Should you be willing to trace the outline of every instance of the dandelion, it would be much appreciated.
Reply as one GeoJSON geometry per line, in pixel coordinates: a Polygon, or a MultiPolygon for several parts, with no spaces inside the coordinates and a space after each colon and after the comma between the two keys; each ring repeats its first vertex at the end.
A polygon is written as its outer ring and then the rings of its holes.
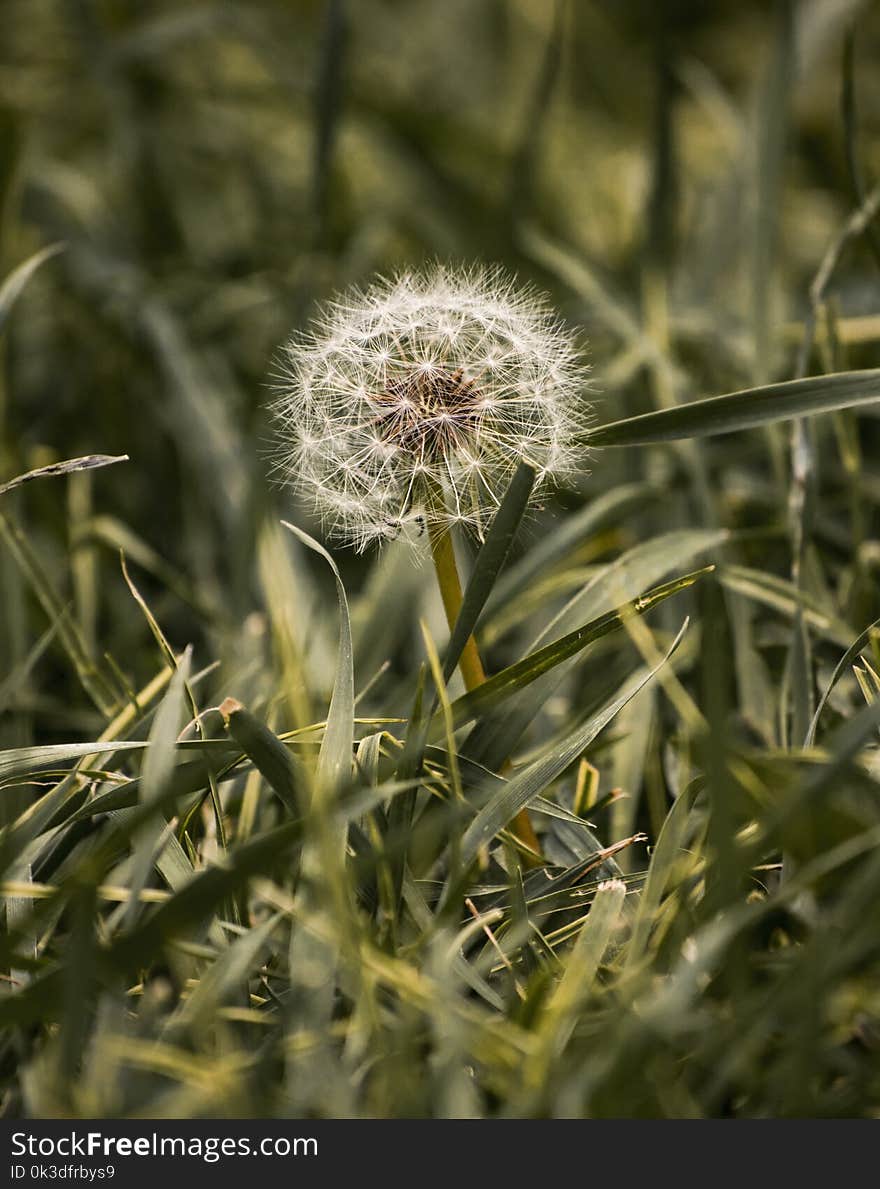
{"type": "Polygon", "coordinates": [[[457,270],[438,266],[422,273],[407,273],[342,296],[323,307],[309,330],[292,338],[283,351],[275,414],[282,440],[277,467],[316,510],[329,537],[364,547],[397,534],[414,521],[441,533],[458,524],[481,536],[521,460],[536,470],[536,488],[568,482],[582,465],[590,405],[584,399],[585,369],[573,338],[540,295],[518,287],[498,269],[457,270]]]}
{"type": "MultiPolygon", "coordinates": [[[[526,462],[535,472],[535,488],[567,482],[582,467],[590,407],[585,400],[585,370],[573,338],[540,295],[518,287],[498,269],[456,270],[439,266],[423,273],[407,273],[342,296],[324,307],[310,330],[289,340],[284,353],[275,412],[282,438],[278,469],[313,505],[330,537],[351,542],[359,549],[397,534],[412,521],[425,524],[450,630],[462,606],[462,591],[450,531],[457,524],[481,536],[519,465],[526,462]]],[[[458,663],[466,687],[473,690],[486,679],[474,637],[468,639],[458,663]]],[[[533,862],[540,845],[525,810],[515,817],[512,828],[533,862]]]]}

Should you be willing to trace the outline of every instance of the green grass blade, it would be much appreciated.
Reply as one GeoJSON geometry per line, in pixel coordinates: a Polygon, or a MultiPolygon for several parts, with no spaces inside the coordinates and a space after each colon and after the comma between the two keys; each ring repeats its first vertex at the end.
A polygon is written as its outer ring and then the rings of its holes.
{"type": "Polygon", "coordinates": [[[17,300],[33,275],[41,265],[60,253],[67,246],[63,243],[54,243],[38,251],[16,267],[5,279],[0,287],[0,334],[3,329],[17,300]]]}
{"type": "MultiPolygon", "coordinates": [[[[129,780],[106,791],[97,793],[66,819],[66,824],[71,825],[95,816],[113,811],[132,808],[140,803],[140,779],[129,780]]],[[[205,789],[207,782],[205,763],[200,761],[177,764],[162,803],[164,808],[170,806],[180,797],[194,794],[205,789]]]]}
{"type": "Polygon", "coordinates": [[[473,861],[481,848],[485,845],[523,808],[575,760],[628,702],[649,682],[672,655],[680,643],[687,625],[686,620],[669,650],[661,661],[644,675],[638,674],[618,698],[569,735],[567,739],[514,776],[479,812],[467,830],[462,842],[462,863],[467,864],[473,861]]]}
{"type": "Polygon", "coordinates": [[[269,728],[260,722],[238,702],[229,697],[220,707],[231,735],[253,762],[268,784],[278,796],[289,813],[295,817],[299,815],[299,798],[298,781],[293,759],[288,749],[269,728]]]}
{"type": "MultiPolygon", "coordinates": [[[[671,571],[686,565],[699,555],[714,549],[728,540],[728,533],[722,530],[693,530],[687,529],[662,534],[632,548],[601,569],[568,602],[535,639],[533,648],[542,647],[556,636],[576,630],[584,624],[638,597],[671,571]]],[[[497,769],[509,757],[529,723],[535,718],[566,672],[568,665],[564,664],[534,681],[527,689],[518,692],[501,715],[489,715],[474,727],[464,749],[469,757],[492,769],[497,769]]]]}
{"type": "Polygon", "coordinates": [[[168,1033],[172,1037],[189,1028],[197,1029],[210,1023],[219,1008],[246,984],[251,970],[259,965],[259,956],[281,918],[281,914],[274,914],[269,919],[247,931],[223,952],[200,977],[197,984],[174,1018],[169,1022],[168,1033]]]}
{"type": "MultiPolygon", "coordinates": [[[[157,952],[170,940],[202,921],[243,888],[250,878],[266,874],[277,865],[288,863],[291,852],[299,846],[302,830],[301,822],[290,822],[249,839],[246,843],[231,849],[223,866],[210,867],[194,875],[174,896],[142,919],[132,931],[118,937],[107,952],[107,962],[111,969],[125,971],[137,968],[144,953],[157,952]]],[[[0,1001],[0,1023],[9,1001],[0,1001]]]]}
{"type": "Polygon", "coordinates": [[[350,780],[353,760],[354,704],[353,650],[348,602],[340,574],[335,562],[328,552],[310,536],[287,521],[281,522],[306,546],[326,561],[334,576],[339,604],[340,628],[336,670],[327,721],[319,755],[316,781],[322,795],[334,795],[350,780]]]}
{"type": "Polygon", "coordinates": [[[42,770],[55,768],[86,756],[99,756],[127,750],[142,750],[148,746],[145,741],[118,741],[43,745],[8,749],[0,753],[0,781],[6,782],[21,778],[42,770]]]}
{"type": "Polygon", "coordinates": [[[691,783],[676,799],[665,820],[653,852],[647,878],[639,898],[639,905],[633,925],[633,931],[627,951],[627,967],[633,966],[644,952],[664,894],[668,886],[674,864],[679,857],[688,828],[690,815],[697,796],[704,784],[702,779],[691,783]]]}
{"type": "Polygon", "coordinates": [[[70,612],[56,593],[27,536],[12,519],[0,513],[0,536],[51,622],[58,625],[58,638],[67,653],[81,683],[99,711],[107,718],[111,718],[117,708],[117,693],[91,653],[80,629],[70,612]]]}
{"type": "Polygon", "coordinates": [[[718,577],[723,586],[775,610],[793,620],[801,613],[808,624],[825,638],[845,647],[854,635],[853,629],[838,618],[834,610],[824,607],[818,600],[789,581],[769,573],[738,565],[725,565],[719,568],[718,577]]]}
{"type": "Polygon", "coordinates": [[[162,852],[157,849],[168,824],[158,808],[166,796],[177,761],[176,744],[185,705],[185,688],[190,666],[190,649],[186,650],[173,675],[166,694],[158,708],[149,737],[149,745],[144,758],[139,790],[140,803],[144,807],[150,806],[156,809],[154,817],[139,826],[132,839],[133,851],[129,885],[131,895],[127,905],[126,922],[130,927],[141,913],[139,894],[146,885],[153,864],[162,852]]]}
{"type": "Polygon", "coordinates": [[[536,476],[532,467],[521,462],[493,519],[477,557],[465,591],[460,611],[451,635],[443,667],[444,678],[447,682],[454,672],[467,641],[474,631],[481,613],[493,589],[497,577],[508,555],[513,539],[525,513],[534,485],[536,476]]]}
{"type": "Polygon", "coordinates": [[[880,400],[880,369],[866,369],[811,377],[747,389],[648,413],[597,427],[590,434],[590,444],[601,447],[633,446],[718,435],[772,423],[856,406],[880,400]]]}
{"type": "Polygon", "coordinates": [[[804,740],[804,748],[813,747],[820,718],[829,698],[841,676],[848,670],[850,666],[872,639],[880,635],[880,619],[877,619],[861,633],[845,652],[836,666],[819,700],[808,731],[804,740]]]}
{"type": "Polygon", "coordinates": [[[626,513],[643,505],[655,492],[648,483],[632,483],[623,485],[602,493],[575,514],[564,520],[549,534],[529,543],[528,551],[502,574],[496,582],[486,606],[487,618],[509,602],[536,579],[550,572],[553,568],[573,555],[581,544],[593,533],[619,521],[626,513]]]}
{"type": "Polygon", "coordinates": [[[619,629],[633,616],[643,615],[667,599],[689,587],[714,570],[714,566],[707,566],[656,588],[545,646],[491,677],[482,685],[456,699],[451,706],[456,727],[483,716],[519,690],[524,688],[564,661],[574,656],[593,643],[619,629]]]}
{"type": "Polygon", "coordinates": [[[545,1060],[537,1066],[543,1076],[552,1061],[563,1049],[575,1024],[579,1009],[589,994],[597,976],[600,964],[608,948],[619,921],[626,892],[625,884],[617,879],[600,884],[585,921],[566,960],[563,974],[547,1003],[540,1023],[539,1032],[545,1060]]]}

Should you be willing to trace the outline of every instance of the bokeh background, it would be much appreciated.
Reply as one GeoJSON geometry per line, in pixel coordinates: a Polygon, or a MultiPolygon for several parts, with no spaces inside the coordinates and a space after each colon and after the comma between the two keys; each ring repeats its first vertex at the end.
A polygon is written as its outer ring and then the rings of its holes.
{"type": "MultiPolygon", "coordinates": [[[[319,536],[308,510],[271,482],[270,379],[274,352],[333,290],[429,260],[498,262],[547,291],[589,350],[597,423],[803,374],[880,365],[880,226],[845,239],[821,304],[809,292],[825,255],[880,176],[880,13],[859,0],[261,0],[5,0],[0,21],[0,277],[48,245],[64,245],[33,272],[0,330],[0,481],[53,461],[96,452],[130,455],[129,463],[29,485],[4,499],[0,554],[0,747],[94,739],[169,663],[123,575],[119,554],[172,650],[194,650],[201,708],[233,694],[278,732],[322,719],[332,681],[339,622],[330,572],[279,526],[282,515],[319,536]],[[803,353],[805,317],[817,313],[813,350],[803,353]]],[[[875,405],[811,422],[670,445],[597,452],[577,485],[535,508],[490,606],[481,641],[491,670],[520,659],[566,599],[622,556],[633,559],[626,598],[709,557],[721,562],[712,594],[677,596],[651,623],[666,644],[689,608],[694,618],[668,686],[638,696],[593,750],[597,830],[606,843],[643,828],[654,841],[702,746],[688,699],[729,728],[745,783],[731,812],[750,822],[828,759],[799,753],[805,727],[843,652],[880,613],[880,437],[875,405]]],[[[814,916],[763,919],[692,1011],[690,998],[658,1042],[609,997],[581,1024],[581,1041],[538,1097],[510,1110],[611,1113],[877,1113],[877,942],[868,926],[880,875],[867,856],[859,879],[810,884],[814,916]],[[600,1049],[607,1083],[582,1089],[600,1049]],[[752,1043],[739,1065],[738,1040],[748,1027],[752,1043]],[[841,920],[852,945],[836,951],[841,920]],[[632,1046],[615,1045],[619,1022],[632,1046]]],[[[247,1066],[263,1027],[230,1035],[253,1079],[215,1080],[213,1039],[192,1038],[203,1080],[156,1073],[135,1043],[131,1079],[110,1085],[93,1053],[90,974],[79,974],[76,925],[58,911],[40,954],[65,973],[51,1010],[62,1019],[58,1069],[37,988],[22,997],[23,1036],[2,1051],[5,1109],[69,1113],[258,1111],[492,1113],[521,1076],[502,1062],[476,1106],[454,1073],[465,1059],[441,996],[430,1027],[456,1041],[424,1077],[422,1024],[376,1034],[376,1072],[276,1101],[261,1067],[247,1066]]],[[[391,720],[409,714],[422,647],[420,614],[442,643],[445,629],[431,574],[401,541],[377,555],[334,550],[351,598],[359,713],[391,720]]],[[[781,844],[801,861],[877,825],[875,748],[854,775],[827,791],[821,820],[780,839],[769,814],[766,852],[746,855],[720,896],[663,916],[657,970],[675,969],[691,927],[775,883],[781,844]]],[[[621,632],[567,678],[517,745],[518,762],[613,698],[644,658],[621,632]]],[[[279,807],[253,770],[220,790],[232,846],[278,824],[279,807]]],[[[19,879],[67,880],[74,901],[89,844],[76,825],[57,849],[51,837],[19,879]]],[[[269,969],[254,962],[250,987],[293,1010],[272,1017],[294,1048],[300,1027],[282,939],[269,969]]],[[[867,667],[835,684],[818,739],[879,696],[867,667]]],[[[219,848],[205,794],[185,833],[187,879],[213,861],[219,848]]],[[[134,788],[139,768],[124,755],[74,788],[134,788]]],[[[7,822],[46,790],[31,772],[4,791],[0,812],[7,822]]],[[[723,781],[710,814],[709,872],[732,832],[723,781]]],[[[145,1038],[169,1008],[143,994],[132,1030],[145,1038]]],[[[641,840],[618,857],[633,891],[648,862],[641,840]]],[[[552,821],[545,853],[562,868],[576,861],[552,821]]],[[[574,805],[590,770],[583,766],[553,793],[574,805]]],[[[513,992],[497,1028],[529,1025],[513,992]]],[[[94,930],[120,934],[119,912],[101,907],[94,930]]],[[[619,602],[610,580],[590,606],[595,617],[619,602]]],[[[123,1020],[126,993],[114,985],[104,999],[123,1020]]],[[[115,853],[108,877],[124,883],[131,871],[115,853]]],[[[149,715],[126,726],[140,740],[150,728],[149,715]]],[[[143,954],[143,969],[164,962],[161,947],[143,954]]],[[[437,940],[427,927],[412,968],[437,940]]],[[[117,1028],[109,1007],[94,1037],[117,1028]]],[[[549,949],[526,972],[550,970],[549,949]]],[[[270,1037],[266,1069],[281,1051],[270,1037]]]]}
{"type": "MultiPolygon", "coordinates": [[[[3,203],[0,255],[4,273],[45,245],[65,246],[33,275],[16,305],[3,340],[0,473],[8,476],[60,458],[98,451],[131,456],[124,468],[36,486],[16,498],[15,513],[60,602],[69,607],[89,656],[110,653],[135,688],[153,672],[157,651],[119,571],[120,548],[175,648],[193,642],[203,662],[258,651],[272,572],[288,564],[292,545],[278,545],[279,515],[319,531],[290,493],[273,488],[270,374],[278,346],[333,289],[429,259],[497,261],[549,291],[590,352],[599,421],[794,374],[810,284],[824,253],[880,169],[880,83],[875,69],[880,26],[874,6],[841,0],[735,3],[466,0],[262,0],[239,4],[103,0],[6,0],[0,79],[3,203]]],[[[787,438],[782,432],[724,438],[694,454],[690,447],[604,452],[576,490],[540,510],[518,547],[540,538],[541,526],[632,479],[647,480],[664,494],[617,516],[577,560],[586,565],[674,525],[779,526],[788,496],[787,438]]],[[[0,739],[12,746],[88,732],[99,722],[55,642],[27,663],[46,616],[9,552],[3,554],[0,666],[28,673],[0,720],[0,739]]],[[[861,492],[857,535],[821,582],[839,585],[850,623],[862,625],[880,613],[871,577],[880,473],[869,462],[876,426],[863,418],[861,455],[826,434],[835,488],[822,515],[850,502],[854,472],[861,492]]],[[[840,323],[811,368],[871,366],[878,361],[876,302],[880,233],[870,229],[843,252],[830,299],[840,323]]],[[[292,633],[320,650],[328,579],[300,555],[274,600],[286,600],[292,633]]],[[[436,599],[414,566],[401,563],[384,587],[427,600],[426,614],[439,624],[436,599]]],[[[339,551],[346,582],[357,592],[373,572],[373,561],[339,551]]],[[[788,544],[768,543],[757,564],[787,574],[788,544]]],[[[363,648],[362,680],[385,658],[381,637],[363,648]]]]}
{"type": "MultiPolygon", "coordinates": [[[[880,26],[871,4],[822,0],[796,4],[505,0],[297,0],[227,4],[96,0],[6,0],[0,79],[3,178],[2,271],[49,243],[66,247],[34,275],[16,306],[3,346],[0,472],[7,476],[56,459],[98,451],[132,456],[125,470],[75,477],[63,499],[56,485],[41,485],[20,498],[18,514],[93,652],[127,657],[133,684],[149,674],[156,655],[119,572],[118,549],[124,548],[172,642],[202,644],[207,658],[241,643],[240,627],[261,604],[259,548],[281,513],[312,529],[307,513],[269,483],[272,430],[267,415],[273,352],[333,289],[429,259],[498,261],[547,290],[590,347],[600,420],[792,374],[809,283],[829,242],[880,166],[880,88],[875,63],[880,26]]],[[[704,485],[712,486],[724,522],[766,520],[786,447],[751,436],[708,453],[702,489],[684,452],[606,452],[565,506],[575,506],[632,477],[655,479],[668,495],[608,531],[603,546],[617,549],[675,522],[712,522],[704,485]]],[[[0,726],[7,744],[89,729],[93,722],[49,648],[0,726]]],[[[847,366],[877,362],[875,311],[880,241],[876,234],[846,252],[833,295],[842,313],[856,318],[847,366]]],[[[42,618],[5,555],[0,660],[5,671],[24,661],[42,618]]],[[[371,564],[342,553],[339,562],[356,588],[371,564]]],[[[855,623],[876,617],[876,601],[859,591],[855,623]]],[[[880,477],[869,469],[861,478],[876,492],[880,477]]],[[[305,614],[317,595],[305,577],[305,614]]]]}

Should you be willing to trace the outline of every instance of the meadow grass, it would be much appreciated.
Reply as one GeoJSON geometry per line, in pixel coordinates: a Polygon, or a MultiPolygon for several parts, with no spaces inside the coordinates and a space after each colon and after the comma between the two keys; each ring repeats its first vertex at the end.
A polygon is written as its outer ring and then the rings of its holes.
{"type": "Polygon", "coordinates": [[[857,4],[653,5],[526,0],[208,4],[11,1],[5,21],[10,58],[0,73],[0,607],[0,1108],[7,1117],[876,1117],[880,1107],[880,668],[877,230],[880,99],[862,67],[880,41],[876,16],[857,4]],[[270,484],[269,370],[276,347],[336,287],[434,258],[497,261],[543,287],[589,342],[595,405],[590,465],[571,490],[530,502],[535,473],[519,468],[482,542],[456,540],[464,595],[450,632],[422,538],[396,540],[363,556],[327,545],[307,509],[270,484]],[[456,669],[474,634],[489,678],[464,682],[456,669]],[[537,850],[513,824],[524,809],[537,833],[537,850]]]}

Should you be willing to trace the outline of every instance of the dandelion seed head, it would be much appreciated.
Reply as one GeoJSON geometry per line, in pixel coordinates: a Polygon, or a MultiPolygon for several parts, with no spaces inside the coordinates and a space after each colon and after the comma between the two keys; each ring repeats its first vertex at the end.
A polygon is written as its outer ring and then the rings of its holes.
{"type": "Polygon", "coordinates": [[[341,295],[322,307],[309,329],[292,337],[283,350],[273,412],[279,431],[276,471],[312,504],[329,535],[363,549],[376,540],[394,537],[416,520],[444,528],[457,523],[481,535],[521,460],[535,467],[539,486],[566,484],[583,468],[591,408],[586,396],[588,371],[573,338],[544,298],[493,268],[456,269],[439,266],[420,273],[405,273],[341,295]]]}

